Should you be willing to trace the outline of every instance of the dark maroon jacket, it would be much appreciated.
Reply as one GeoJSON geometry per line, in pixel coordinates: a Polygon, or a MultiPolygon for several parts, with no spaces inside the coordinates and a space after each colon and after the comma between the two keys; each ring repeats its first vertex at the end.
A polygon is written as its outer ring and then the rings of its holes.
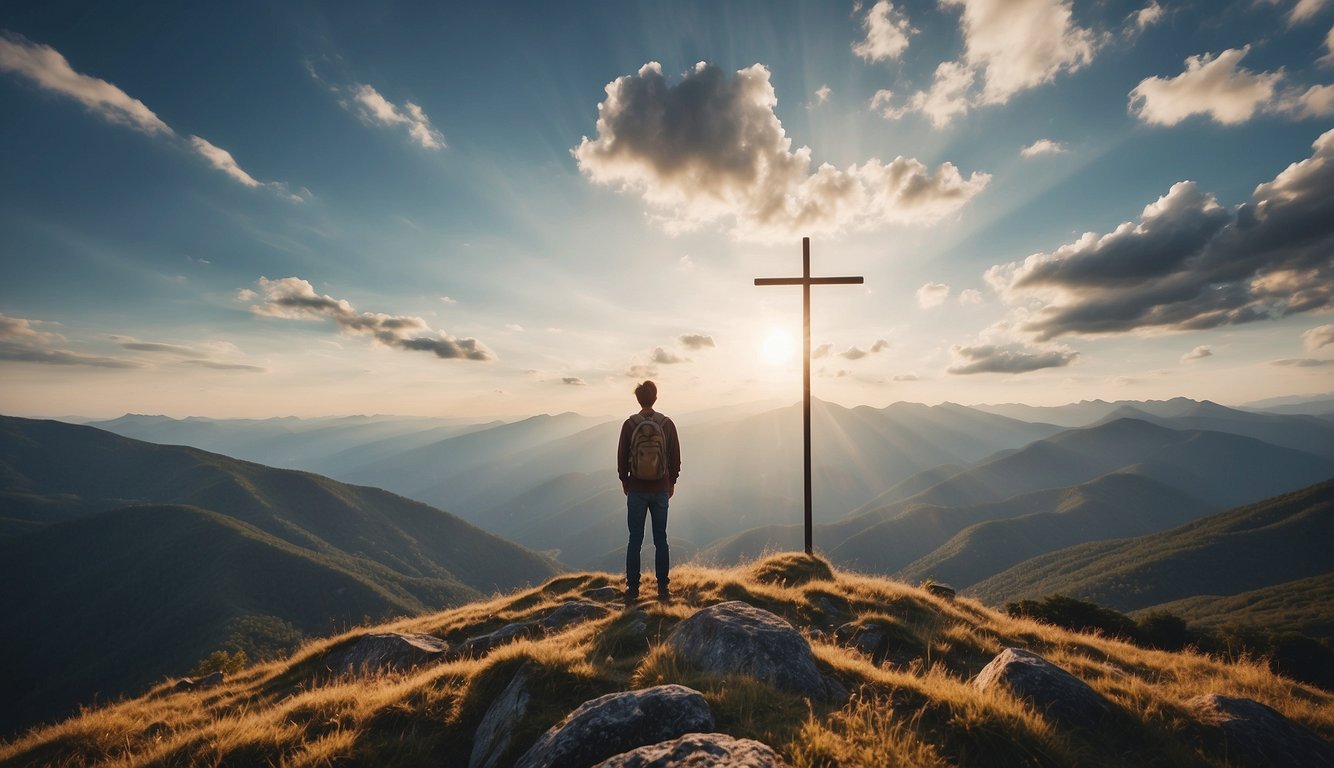
{"type": "MultiPolygon", "coordinates": [[[[630,441],[634,426],[632,416],[624,422],[620,434],[617,452],[618,474],[626,490],[630,492],[668,492],[675,485],[680,474],[681,458],[679,438],[675,425],[669,417],[664,417],[662,428],[666,441],[667,475],[660,480],[650,481],[632,478],[630,474],[630,441]]],[[[648,417],[655,413],[649,409],[639,414],[648,417]]]]}

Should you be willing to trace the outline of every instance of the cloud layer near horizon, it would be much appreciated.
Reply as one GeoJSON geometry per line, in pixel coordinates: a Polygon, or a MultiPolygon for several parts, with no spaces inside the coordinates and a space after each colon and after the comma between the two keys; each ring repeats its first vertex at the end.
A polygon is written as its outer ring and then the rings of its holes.
{"type": "Polygon", "coordinates": [[[933,170],[914,159],[898,157],[886,164],[874,158],[841,170],[824,163],[812,172],[811,148],[791,149],[791,143],[774,111],[777,101],[767,67],[757,64],[729,75],[720,68],[703,62],[692,67],[678,84],[669,85],[658,62],[649,62],[634,75],[622,76],[606,86],[607,97],[598,107],[597,138],[585,137],[572,152],[582,172],[593,182],[639,193],[670,230],[689,230],[711,222],[731,221],[735,237],[767,241],[796,233],[819,234],[891,224],[931,223],[955,212],[987,185],[991,176],[978,172],[964,178],[953,164],[943,163],[933,170]]]}
{"type": "Polygon", "coordinates": [[[1061,336],[1121,333],[1144,329],[1198,330],[1334,308],[1334,220],[1329,217],[1328,201],[1334,198],[1334,129],[1317,138],[1312,156],[1288,167],[1269,182],[1257,186],[1248,202],[1230,211],[1189,180],[1174,185],[1167,194],[1145,208],[1138,223],[1126,222],[1104,236],[1090,232],[1053,252],[1032,255],[1024,261],[991,267],[985,278],[1007,301],[1026,308],[1022,329],[1041,342],[1061,336]]]}
{"type": "Polygon", "coordinates": [[[345,333],[370,336],[380,344],[399,349],[430,352],[442,359],[462,359],[478,361],[495,361],[496,355],[476,338],[456,338],[441,331],[432,336],[419,334],[433,332],[421,317],[399,316],[368,312],[358,313],[348,301],[317,293],[309,282],[296,276],[272,280],[262,277],[257,282],[259,293],[246,289],[238,295],[238,299],[248,302],[261,297],[261,303],[251,304],[249,309],[258,315],[291,319],[330,319],[345,333]]]}

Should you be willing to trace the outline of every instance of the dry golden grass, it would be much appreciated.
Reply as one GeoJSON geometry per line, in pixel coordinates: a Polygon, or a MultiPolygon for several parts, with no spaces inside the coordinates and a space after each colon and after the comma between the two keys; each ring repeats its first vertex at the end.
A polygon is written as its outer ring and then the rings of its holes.
{"type": "MultiPolygon", "coordinates": [[[[323,664],[328,653],[369,630],[362,628],[309,644],[286,660],[253,666],[211,690],[175,691],[170,680],[138,698],[107,704],[0,744],[0,764],[21,766],[203,766],[466,765],[474,733],[488,706],[523,668],[535,701],[515,730],[510,758],[579,704],[604,693],[666,683],[689,685],[705,694],[720,731],[769,743],[797,768],[809,766],[1233,765],[1183,703],[1205,692],[1252,698],[1334,740],[1334,695],[1278,677],[1259,661],[1225,662],[1199,654],[1155,652],[1099,636],[1079,634],[1005,615],[968,599],[944,600],[906,584],[831,569],[823,560],[782,553],[729,569],[686,566],[674,572],[675,603],[620,610],[555,634],[511,642],[477,659],[461,659],[401,673],[334,676],[323,664]],[[743,600],[787,618],[810,637],[818,666],[854,693],[849,703],[811,702],[749,677],[707,675],[692,669],[661,643],[672,627],[701,607],[728,600],[743,600]],[[969,680],[1003,647],[1026,647],[1071,671],[1112,702],[1116,713],[1096,730],[1064,731],[1010,696],[974,690],[969,680]],[[833,642],[830,630],[848,617],[881,622],[915,658],[901,667],[882,666],[833,642]]],[[[617,582],[609,574],[577,574],[529,589],[440,613],[399,620],[373,630],[428,633],[454,644],[514,622],[538,619],[563,602],[617,582]]]]}

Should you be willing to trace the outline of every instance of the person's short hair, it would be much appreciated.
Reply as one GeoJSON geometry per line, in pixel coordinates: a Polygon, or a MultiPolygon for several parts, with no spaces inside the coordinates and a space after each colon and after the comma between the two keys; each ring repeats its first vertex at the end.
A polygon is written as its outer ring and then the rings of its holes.
{"type": "Polygon", "coordinates": [[[648,408],[652,407],[656,401],[657,395],[657,388],[655,383],[651,380],[647,380],[635,387],[634,392],[635,396],[641,407],[648,408]]]}

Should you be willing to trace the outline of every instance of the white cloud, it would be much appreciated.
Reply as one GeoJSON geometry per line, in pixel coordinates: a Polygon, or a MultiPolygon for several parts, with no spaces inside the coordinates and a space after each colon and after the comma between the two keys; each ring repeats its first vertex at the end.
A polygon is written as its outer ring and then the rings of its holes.
{"type": "MultiPolygon", "coordinates": [[[[113,84],[75,71],[63,55],[46,45],[37,44],[8,33],[0,33],[0,70],[11,71],[24,76],[43,88],[77,100],[99,117],[113,123],[125,125],[149,135],[162,137],[172,142],[181,141],[176,133],[149,108],[113,84]]],[[[289,193],[285,185],[275,182],[267,184],[258,181],[240,168],[230,153],[193,134],[189,139],[189,146],[213,167],[243,185],[253,188],[264,186],[272,188],[290,200],[301,202],[304,197],[289,193]]]]}
{"type": "Polygon", "coordinates": [[[1164,15],[1164,9],[1157,0],[1152,0],[1147,6],[1130,15],[1132,20],[1135,33],[1142,32],[1149,27],[1161,21],[1164,15]]]}
{"type": "Polygon", "coordinates": [[[511,323],[505,325],[506,330],[517,333],[525,332],[522,325],[515,323],[511,323]]]}
{"type": "Polygon", "coordinates": [[[103,80],[76,72],[62,54],[49,46],[33,43],[21,37],[5,33],[0,38],[0,69],[21,74],[43,88],[77,100],[100,117],[110,122],[126,125],[150,135],[174,136],[173,130],[140,101],[129,96],[121,89],[103,80]]]}
{"type": "Polygon", "coordinates": [[[651,354],[650,358],[653,363],[664,365],[680,364],[690,362],[690,358],[675,353],[664,349],[663,347],[656,347],[651,354]]]}
{"type": "Polygon", "coordinates": [[[1074,24],[1071,0],[942,0],[942,5],[962,5],[965,42],[965,59],[972,69],[985,71],[985,82],[980,103],[993,104],[1004,103],[1015,94],[1051,81],[1061,72],[1073,72],[1092,61],[1098,43],[1093,33],[1074,24]]]}
{"type": "Polygon", "coordinates": [[[1181,357],[1181,362],[1185,363],[1210,357],[1214,355],[1212,348],[1208,345],[1201,345],[1196,347],[1181,357]]]}
{"type": "Polygon", "coordinates": [[[1041,155],[1054,154],[1063,154],[1068,151],[1065,146],[1046,138],[1040,139],[1029,145],[1021,149],[1020,153],[1021,157],[1029,158],[1041,155]]]}
{"type": "Polygon", "coordinates": [[[449,296],[441,296],[440,299],[443,303],[450,305],[458,304],[457,299],[449,296]]]}
{"type": "Polygon", "coordinates": [[[890,342],[884,339],[877,339],[872,345],[870,349],[870,353],[875,354],[890,348],[891,346],[890,342]]]}
{"type": "Polygon", "coordinates": [[[1334,114],[1334,85],[1312,86],[1303,91],[1293,91],[1286,94],[1275,103],[1273,111],[1290,113],[1295,117],[1299,119],[1327,117],[1334,114]]]}
{"type": "Polygon", "coordinates": [[[823,83],[814,93],[816,104],[823,104],[827,102],[832,91],[829,85],[823,83]]]}
{"type": "Polygon", "coordinates": [[[348,301],[317,293],[308,281],[295,277],[272,280],[262,277],[258,280],[259,293],[248,291],[251,298],[262,296],[262,303],[251,305],[250,310],[258,315],[291,319],[330,319],[345,333],[370,336],[378,343],[398,349],[430,352],[442,359],[460,359],[487,361],[496,359],[496,355],[476,338],[459,339],[440,331],[431,336],[431,329],[422,318],[366,312],[358,313],[348,301]]]}
{"type": "Polygon", "coordinates": [[[562,383],[571,386],[585,386],[586,384],[585,380],[579,377],[572,377],[562,377],[562,383]]]}
{"type": "Polygon", "coordinates": [[[1284,359],[1271,361],[1271,365],[1277,366],[1294,367],[1321,367],[1334,365],[1334,360],[1328,359],[1301,358],[1299,359],[1284,359]]]}
{"type": "Polygon", "coordinates": [[[1295,25],[1311,19],[1325,7],[1329,0],[1298,0],[1288,15],[1288,21],[1290,25],[1295,25]]]}
{"type": "Polygon", "coordinates": [[[715,348],[715,342],[712,336],[703,334],[686,334],[678,337],[678,342],[683,346],[691,350],[698,350],[706,348],[715,348]]]}
{"type": "Polygon", "coordinates": [[[214,168],[219,170],[243,185],[249,187],[258,187],[263,185],[240,168],[230,153],[193,134],[190,138],[191,144],[199,154],[207,160],[214,168]]]}
{"type": "Polygon", "coordinates": [[[1063,347],[1047,348],[1038,348],[1015,344],[1006,345],[985,344],[973,346],[956,345],[950,349],[955,359],[955,364],[946,369],[948,373],[959,375],[987,373],[1021,374],[1049,368],[1064,367],[1072,363],[1079,357],[1079,353],[1063,347]]]}
{"type": "Polygon", "coordinates": [[[927,224],[955,213],[986,186],[991,176],[976,172],[965,179],[954,165],[945,162],[933,170],[914,159],[899,157],[886,164],[875,158],[840,170],[826,163],[811,171],[811,149],[803,146],[795,151],[774,111],[777,102],[767,67],[757,64],[729,76],[720,68],[700,62],[685,74],[683,82],[669,87],[657,62],[649,62],[635,75],[621,77],[606,86],[607,99],[600,104],[596,140],[585,137],[572,151],[581,170],[591,181],[638,193],[658,214],[659,220],[671,231],[689,230],[710,223],[731,221],[735,237],[765,241],[800,234],[825,234],[846,229],[864,229],[892,223],[927,224]]]}
{"type": "Polygon", "coordinates": [[[907,18],[887,0],[878,0],[867,13],[862,23],[867,35],[861,42],[856,43],[851,47],[854,53],[869,62],[890,60],[899,58],[909,45],[909,36],[916,32],[910,25],[907,18]]]}
{"type": "Polygon", "coordinates": [[[368,123],[386,126],[405,126],[411,138],[424,149],[444,149],[446,144],[443,134],[431,125],[430,120],[420,106],[410,101],[405,101],[401,108],[386,99],[372,86],[365,84],[352,86],[351,95],[358,115],[368,123]]]}
{"type": "Polygon", "coordinates": [[[1318,60],[1319,63],[1327,65],[1334,65],[1334,25],[1326,35],[1324,43],[1326,54],[1318,60]]]}
{"type": "Polygon", "coordinates": [[[1326,324],[1307,330],[1302,334],[1303,346],[1308,352],[1313,352],[1334,343],[1334,324],[1326,324]]]}
{"type": "Polygon", "coordinates": [[[975,289],[966,289],[961,291],[958,297],[959,303],[963,305],[979,305],[983,303],[984,299],[982,293],[975,289]]]}
{"type": "Polygon", "coordinates": [[[945,284],[933,282],[921,286],[916,292],[916,297],[920,308],[930,308],[939,306],[944,303],[948,296],[951,288],[945,284]]]}
{"type": "Polygon", "coordinates": [[[825,343],[817,346],[812,352],[812,359],[819,359],[829,357],[833,349],[833,344],[829,343],[825,343]]]}
{"type": "Polygon", "coordinates": [[[871,100],[871,110],[880,112],[886,119],[895,120],[913,112],[924,114],[936,128],[945,128],[957,117],[967,113],[972,105],[970,91],[974,85],[976,74],[974,70],[958,62],[943,62],[936,68],[931,89],[914,93],[902,107],[892,106],[893,93],[888,90],[879,90],[871,100]]]}
{"type": "Polygon", "coordinates": [[[1312,156],[1289,166],[1270,181],[1257,186],[1248,202],[1229,211],[1191,182],[1176,183],[1165,196],[1145,207],[1138,223],[1126,222],[1104,236],[1090,232],[1050,253],[1038,253],[1021,262],[991,267],[985,278],[1016,310],[1021,329],[1041,341],[1064,335],[1116,334],[1146,329],[1198,330],[1334,309],[1334,221],[1329,202],[1334,199],[1334,133],[1332,129],[1314,141],[1312,156]]]}
{"type": "Polygon", "coordinates": [[[1153,77],[1145,79],[1129,93],[1129,108],[1137,117],[1147,123],[1172,126],[1192,115],[1207,115],[1221,124],[1235,124],[1244,122],[1265,109],[1274,98],[1282,73],[1256,73],[1238,66],[1249,51],[1249,45],[1239,49],[1229,49],[1215,56],[1208,54],[1186,58],[1186,71],[1176,77],[1168,79],[1153,77]]]}
{"type": "Polygon", "coordinates": [[[80,366],[119,369],[144,367],[139,363],[134,361],[87,355],[60,348],[58,344],[65,341],[61,335],[37,330],[29,319],[12,317],[0,314],[0,360],[24,363],[67,366],[80,366]]]}

